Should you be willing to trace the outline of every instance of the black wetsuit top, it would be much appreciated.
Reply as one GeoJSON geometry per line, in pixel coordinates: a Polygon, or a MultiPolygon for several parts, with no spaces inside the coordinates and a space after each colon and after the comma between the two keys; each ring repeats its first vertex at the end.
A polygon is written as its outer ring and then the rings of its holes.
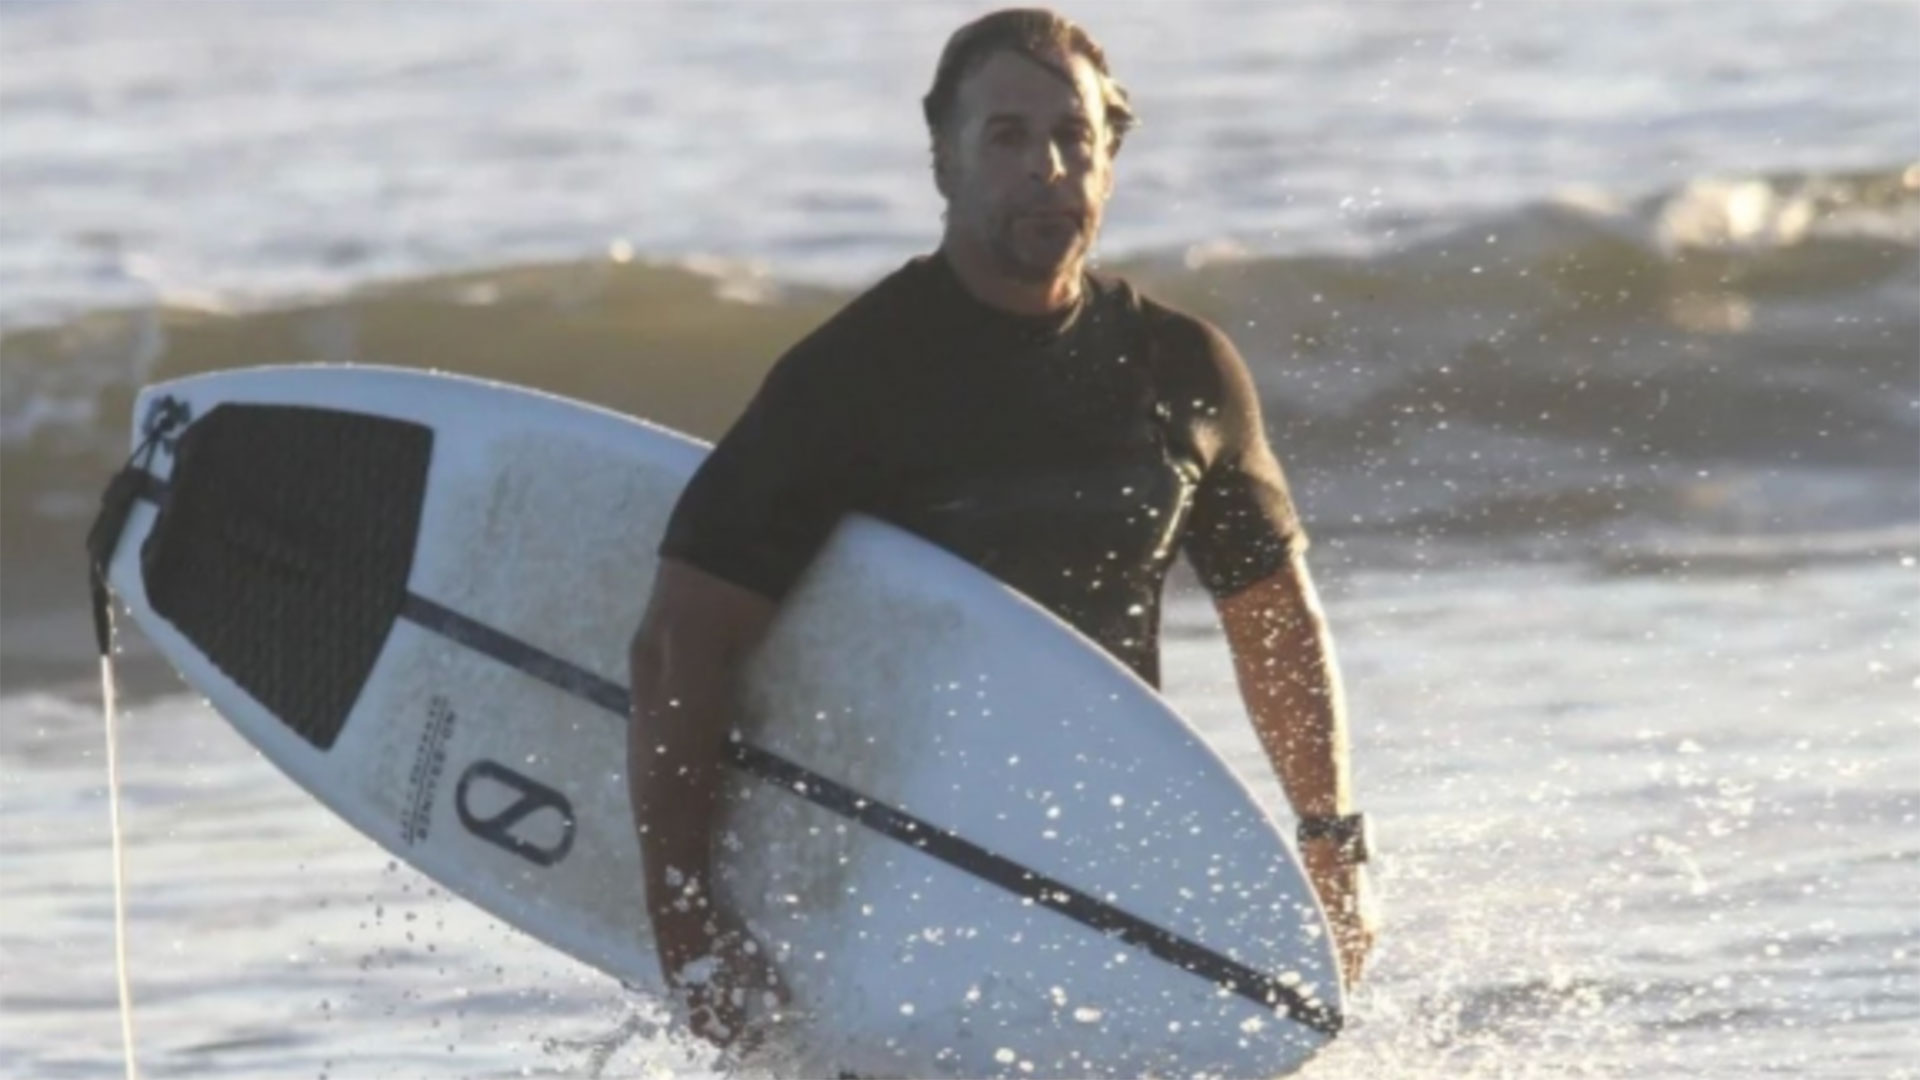
{"type": "Polygon", "coordinates": [[[846,512],[862,512],[908,529],[976,564],[1058,614],[1157,686],[1160,597],[1174,555],[1184,551],[1211,592],[1224,596],[1274,573],[1304,540],[1288,490],[1262,430],[1255,388],[1233,344],[1210,324],[1142,297],[1123,281],[1088,275],[1080,304],[1061,316],[1021,317],[983,303],[965,289],[943,256],[914,259],[859,297],[779,359],[755,398],[696,473],[675,509],[659,553],[775,599],[783,597],[846,512]]]}

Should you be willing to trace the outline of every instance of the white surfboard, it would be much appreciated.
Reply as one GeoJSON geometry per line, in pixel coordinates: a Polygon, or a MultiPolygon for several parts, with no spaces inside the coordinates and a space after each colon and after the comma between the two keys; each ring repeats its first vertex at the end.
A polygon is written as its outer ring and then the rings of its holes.
{"type": "MultiPolygon", "coordinates": [[[[727,886],[794,989],[788,1040],[805,1059],[866,1076],[1274,1076],[1299,1066],[1340,1029],[1343,1002],[1322,914],[1289,848],[1238,779],[1149,686],[1048,613],[942,549],[874,521],[850,517],[797,587],[751,665],[727,821],[727,886]]],[[[660,532],[705,447],[673,432],[563,399],[469,379],[366,367],[278,367],[220,373],[151,386],[136,403],[135,459],[145,483],[109,564],[112,586],[165,656],[266,756],[340,816],[446,887],[516,927],[635,987],[659,991],[625,782],[626,647],[649,591],[660,532]]]]}

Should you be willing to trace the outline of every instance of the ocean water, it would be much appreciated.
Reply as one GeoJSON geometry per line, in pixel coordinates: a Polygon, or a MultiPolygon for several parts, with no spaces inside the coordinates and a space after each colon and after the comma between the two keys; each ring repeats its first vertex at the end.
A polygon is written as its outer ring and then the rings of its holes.
{"type": "MultiPolygon", "coordinates": [[[[1330,1078],[1915,1077],[1920,1013],[1920,934],[1915,921],[1920,755],[1914,712],[1916,567],[1878,560],[1797,573],[1650,580],[1574,565],[1351,573],[1328,587],[1353,701],[1356,781],[1384,834],[1377,876],[1385,930],[1373,970],[1350,1004],[1353,1026],[1305,1075],[1330,1078]]],[[[712,1061],[662,1030],[659,1010],[443,894],[319,808],[190,696],[169,694],[135,705],[123,720],[133,991],[146,1076],[447,1077],[712,1075],[712,1061]]],[[[0,1009],[0,1074],[54,1078],[115,1075],[118,1068],[101,733],[96,709],[80,695],[51,689],[9,695],[4,730],[5,1009],[0,1009]]],[[[1278,813],[1281,798],[1233,698],[1225,659],[1203,605],[1190,599],[1172,609],[1168,683],[1176,700],[1278,813]]]]}
{"type": "MultiPolygon", "coordinates": [[[[1221,324],[1246,353],[1311,533],[1352,699],[1357,792],[1382,829],[1383,942],[1347,1035],[1306,1073],[1318,1077],[1913,1077],[1920,1071],[1920,214],[1920,8],[1912,3],[1078,4],[1147,121],[1125,149],[1100,263],[1221,324]]],[[[0,1076],[118,1075],[104,762],[78,546],[100,487],[123,454],[131,392],[153,378],[266,362],[379,362],[463,371],[552,389],[710,435],[725,427],[774,355],[872,278],[935,242],[938,219],[916,107],[942,40],[974,4],[0,4],[0,1076]]],[[[321,810],[250,751],[128,633],[123,738],[135,1019],[148,1076],[653,1076],[715,1069],[655,1008],[438,892],[321,810]]],[[[1169,693],[1282,815],[1285,811],[1237,706],[1219,633],[1189,581],[1177,580],[1169,617],[1169,693]]]]}

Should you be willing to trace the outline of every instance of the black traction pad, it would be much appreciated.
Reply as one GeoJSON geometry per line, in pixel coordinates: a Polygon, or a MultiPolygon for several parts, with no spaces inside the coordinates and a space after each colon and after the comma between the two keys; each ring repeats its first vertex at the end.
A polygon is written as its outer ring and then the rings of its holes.
{"type": "Polygon", "coordinates": [[[150,607],[199,647],[216,667],[312,745],[327,750],[337,738],[405,602],[433,445],[433,431],[423,425],[361,414],[305,407],[222,404],[195,422],[179,438],[166,502],[141,551],[143,577],[150,607]]]}

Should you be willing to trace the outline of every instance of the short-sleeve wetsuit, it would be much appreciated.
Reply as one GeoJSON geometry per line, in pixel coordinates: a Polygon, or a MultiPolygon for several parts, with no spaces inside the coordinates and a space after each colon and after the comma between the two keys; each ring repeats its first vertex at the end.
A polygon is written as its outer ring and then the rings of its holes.
{"type": "Polygon", "coordinates": [[[1182,549],[1214,595],[1228,595],[1275,572],[1305,540],[1287,486],[1262,429],[1256,391],[1243,361],[1228,339],[1205,321],[1147,300],[1122,280],[1088,274],[1080,303],[1061,316],[1024,317],[984,304],[965,289],[943,255],[911,259],[784,354],[747,408],[700,467],[675,508],[659,553],[776,600],[784,596],[845,513],[861,512],[907,529],[956,553],[1044,605],[1157,686],[1160,602],[1166,571],[1182,549]]]}

